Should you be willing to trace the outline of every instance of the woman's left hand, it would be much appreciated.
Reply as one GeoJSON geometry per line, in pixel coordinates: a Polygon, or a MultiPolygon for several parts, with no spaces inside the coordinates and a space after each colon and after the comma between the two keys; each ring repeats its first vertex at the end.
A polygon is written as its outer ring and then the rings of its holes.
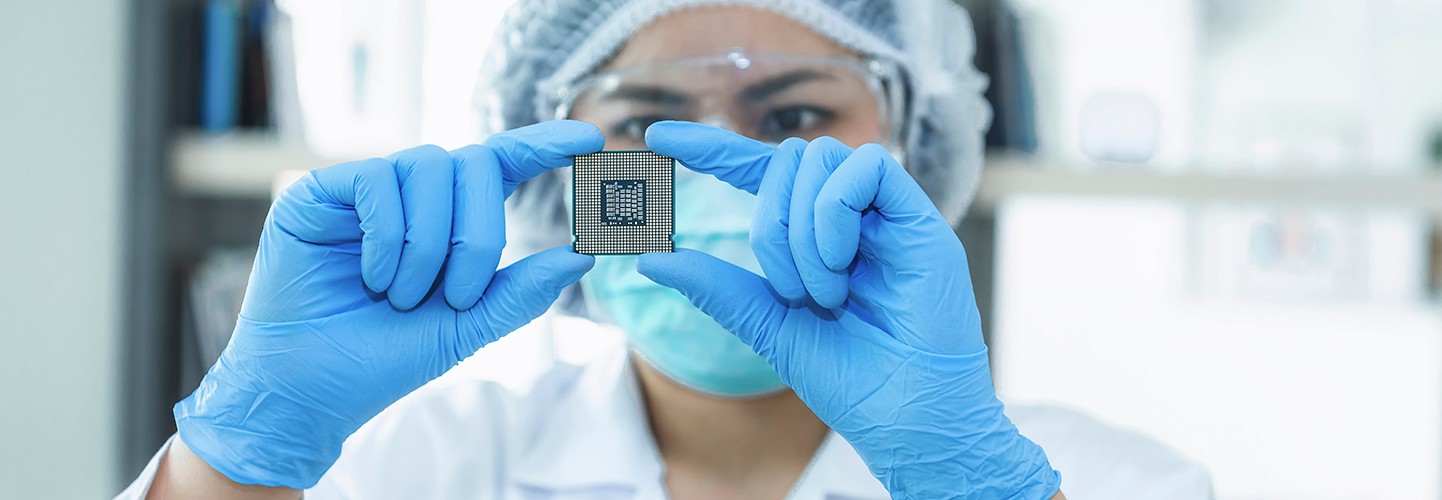
{"type": "Polygon", "coordinates": [[[1061,482],[1041,448],[1018,433],[995,395],[964,250],[955,233],[918,184],[883,147],[870,143],[854,150],[830,137],[809,142],[793,138],[775,148],[727,131],[694,123],[660,122],[649,128],[646,142],[652,150],[759,196],[751,231],[752,246],[767,279],[701,252],[687,250],[642,255],[637,270],[656,282],[675,289],[763,356],[818,417],[851,443],[879,480],[898,498],[1052,498],[1061,482]]]}

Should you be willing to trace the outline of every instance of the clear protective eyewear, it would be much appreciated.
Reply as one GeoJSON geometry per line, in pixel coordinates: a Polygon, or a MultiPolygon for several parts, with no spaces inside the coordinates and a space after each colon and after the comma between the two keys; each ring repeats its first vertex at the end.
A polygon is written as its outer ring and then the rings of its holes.
{"type": "Polygon", "coordinates": [[[607,137],[606,149],[645,149],[644,134],[649,124],[666,120],[684,120],[715,125],[770,144],[793,136],[809,140],[828,135],[854,145],[873,141],[894,148],[902,135],[904,100],[900,71],[896,65],[883,60],[745,52],[735,48],[725,54],[674,60],[593,74],[549,93],[550,99],[540,104],[554,110],[555,119],[580,119],[599,126],[607,137]]]}

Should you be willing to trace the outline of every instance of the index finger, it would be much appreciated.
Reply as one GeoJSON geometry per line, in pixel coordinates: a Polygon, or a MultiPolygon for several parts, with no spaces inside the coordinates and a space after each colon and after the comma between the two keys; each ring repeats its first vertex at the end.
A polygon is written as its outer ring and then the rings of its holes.
{"type": "Polygon", "coordinates": [[[663,121],[651,125],[646,132],[646,144],[653,152],[674,158],[691,170],[711,175],[751,194],[756,194],[769,164],[774,148],[758,141],[723,129],[693,122],[663,121]]]}
{"type": "Polygon", "coordinates": [[[486,140],[483,145],[495,155],[501,171],[503,196],[508,198],[519,184],[551,169],[572,165],[572,156],[597,152],[604,148],[605,140],[603,133],[594,125],[586,122],[571,120],[556,120],[542,122],[496,134],[486,140]]]}

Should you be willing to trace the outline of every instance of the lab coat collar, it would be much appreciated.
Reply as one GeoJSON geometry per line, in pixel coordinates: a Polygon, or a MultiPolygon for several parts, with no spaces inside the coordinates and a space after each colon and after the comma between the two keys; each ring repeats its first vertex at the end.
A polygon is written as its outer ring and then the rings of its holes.
{"type": "Polygon", "coordinates": [[[797,500],[824,499],[846,499],[850,500],[873,499],[888,499],[892,497],[873,475],[848,442],[833,431],[829,433],[813,460],[808,466],[788,498],[797,500]]]}
{"type": "MultiPolygon", "coordinates": [[[[650,430],[639,386],[630,358],[624,347],[584,366],[567,368],[585,371],[575,380],[576,387],[558,389],[571,391],[569,396],[561,398],[539,430],[536,444],[524,453],[513,471],[512,479],[525,489],[580,494],[600,488],[628,488],[634,498],[665,498],[663,483],[664,465],[650,430]]],[[[888,494],[845,440],[832,432],[825,440],[789,496],[792,500],[844,498],[850,499],[889,498],[888,494]]]]}
{"type": "Polygon", "coordinates": [[[536,389],[566,391],[569,395],[554,399],[557,403],[553,409],[536,409],[546,420],[541,423],[534,446],[525,451],[514,469],[513,480],[527,487],[558,492],[590,489],[603,486],[630,488],[637,498],[660,498],[659,491],[643,494],[646,485],[660,484],[662,465],[646,416],[637,380],[623,348],[603,356],[584,367],[563,366],[558,369],[583,370],[572,387],[549,387],[539,383],[536,389]]]}

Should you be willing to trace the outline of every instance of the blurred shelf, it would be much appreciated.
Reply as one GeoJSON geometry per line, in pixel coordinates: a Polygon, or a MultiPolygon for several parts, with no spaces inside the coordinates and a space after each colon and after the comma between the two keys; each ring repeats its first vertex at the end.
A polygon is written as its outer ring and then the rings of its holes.
{"type": "Polygon", "coordinates": [[[1442,173],[1426,171],[1382,174],[1352,173],[1246,173],[1162,172],[1114,167],[1068,168],[1022,159],[1002,157],[988,160],[976,202],[982,209],[992,209],[1005,200],[1020,196],[1087,197],[1157,199],[1196,202],[1251,203],[1326,207],[1415,210],[1442,215],[1442,173]]]}
{"type": "MultiPolygon", "coordinates": [[[[989,211],[1008,199],[1023,196],[1156,199],[1205,202],[1227,202],[1419,210],[1442,215],[1442,173],[1430,172],[1367,175],[1363,174],[1217,174],[1201,172],[1159,172],[1137,169],[1092,167],[1084,169],[1048,164],[1025,158],[999,157],[988,160],[975,208],[989,211]]],[[[284,171],[313,169],[368,156],[360,153],[350,158],[333,158],[316,154],[300,144],[284,144],[268,133],[240,132],[217,135],[188,132],[178,136],[173,146],[173,178],[179,191],[184,195],[257,198],[270,196],[273,180],[284,171]]]]}
{"type": "Polygon", "coordinates": [[[303,144],[285,143],[272,134],[258,131],[239,131],[222,134],[209,134],[197,131],[186,131],[177,136],[172,146],[172,178],[180,194],[194,196],[270,198],[273,180],[283,172],[293,170],[311,170],[348,160],[326,157],[315,153],[303,144]]]}

